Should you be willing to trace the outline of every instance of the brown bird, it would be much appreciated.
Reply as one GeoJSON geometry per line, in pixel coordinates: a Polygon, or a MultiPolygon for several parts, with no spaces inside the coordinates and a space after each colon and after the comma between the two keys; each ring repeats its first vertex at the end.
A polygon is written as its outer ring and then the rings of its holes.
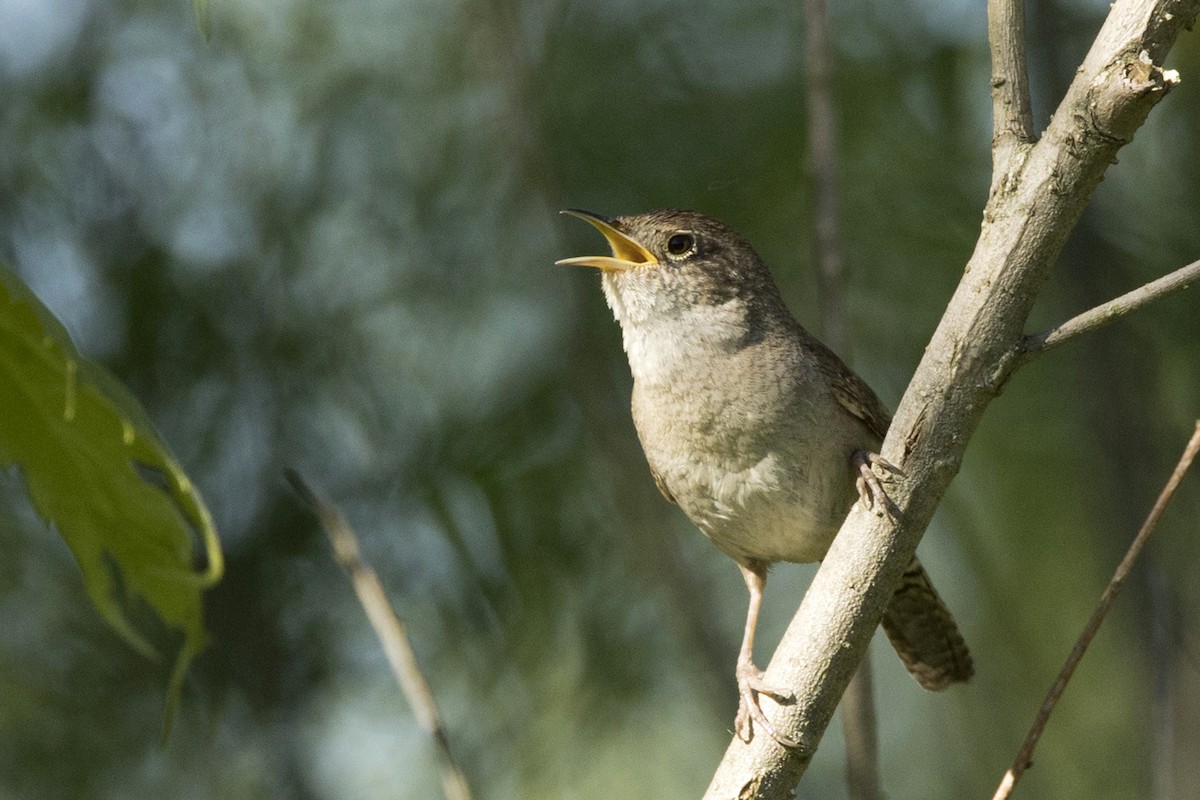
{"type": "MultiPolygon", "coordinates": [[[[820,561],[856,499],[881,514],[890,505],[875,469],[885,473],[896,469],[877,455],[891,416],[868,385],[792,318],[767,267],[744,238],[718,220],[694,211],[666,210],[614,218],[579,210],[567,211],[599,228],[611,247],[612,256],[584,256],[556,262],[600,268],[604,294],[620,327],[633,378],[632,416],[655,483],[741,571],[751,596],[736,671],[740,699],[735,728],[749,742],[756,722],[781,744],[796,745],[768,722],[760,707],[760,694],[785,702],[793,697],[788,690],[768,685],[753,659],[755,629],[770,564],[820,561]]],[[[972,659],[952,617],[915,558],[884,614],[882,626],[909,672],[927,689],[939,690],[973,675],[972,659]]]]}

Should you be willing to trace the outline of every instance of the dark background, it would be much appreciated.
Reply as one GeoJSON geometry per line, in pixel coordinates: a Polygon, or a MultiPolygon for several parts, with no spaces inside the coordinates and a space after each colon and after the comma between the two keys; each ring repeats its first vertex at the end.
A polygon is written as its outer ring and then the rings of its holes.
{"type": "MultiPolygon", "coordinates": [[[[281,478],[291,465],[343,505],[404,619],[480,798],[698,797],[728,741],[735,705],[733,667],[746,601],[738,571],[653,489],[628,414],[629,371],[594,271],[553,267],[552,261],[602,249],[597,233],[554,212],[567,205],[614,213],[693,206],[724,219],[756,243],[800,319],[816,323],[803,89],[800,3],[212,0],[207,43],[184,0],[0,0],[0,254],[66,324],[79,346],[130,385],[213,509],[228,556],[227,578],[208,598],[211,646],[193,667],[170,739],[159,738],[168,663],[139,658],[91,611],[65,545],[29,511],[15,471],[0,478],[0,798],[430,798],[438,795],[436,764],[323,537],[281,478]]],[[[1071,644],[1200,414],[1200,297],[1194,288],[1049,355],[1018,375],[990,409],[921,552],[976,654],[978,678],[939,696],[918,689],[880,638],[875,657],[885,785],[891,797],[989,797],[1071,644]]],[[[882,3],[832,3],[849,315],[856,368],[895,405],[974,245],[989,180],[990,94],[983,4],[961,0],[882,3]]],[[[1020,793],[1027,798],[1188,798],[1200,795],[1200,640],[1197,634],[1200,491],[1194,474],[1168,514],[1052,721],[1020,793]]],[[[1200,41],[1186,33],[1169,62],[1184,78],[1111,170],[1047,284],[1029,329],[1041,329],[1197,258],[1200,253],[1200,41]]],[[[1035,121],[1042,128],[1108,8],[1093,1],[1030,5],[1035,121]]],[[[814,568],[781,566],[772,578],[758,652],[764,664],[814,568]]],[[[840,732],[833,726],[799,792],[802,798],[844,797],[840,732]]]]}

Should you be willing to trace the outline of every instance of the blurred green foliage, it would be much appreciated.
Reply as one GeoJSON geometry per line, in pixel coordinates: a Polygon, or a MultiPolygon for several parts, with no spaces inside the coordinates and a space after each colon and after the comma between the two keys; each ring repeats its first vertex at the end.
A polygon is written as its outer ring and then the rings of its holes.
{"type": "MultiPolygon", "coordinates": [[[[209,502],[227,548],[227,575],[204,609],[214,640],[186,682],[184,708],[169,743],[158,741],[162,677],[81,606],[84,589],[65,549],[26,504],[15,474],[0,478],[0,794],[26,798],[150,797],[425,798],[438,794],[434,756],[392,683],[381,652],[314,523],[285,488],[281,469],[291,465],[344,507],[408,626],[478,795],[490,798],[697,797],[728,740],[735,704],[732,669],[746,598],[735,568],[656,495],[628,417],[629,371],[594,275],[551,265],[595,246],[589,231],[565,225],[553,212],[568,204],[613,214],[667,205],[699,208],[726,220],[757,244],[801,320],[817,320],[810,260],[800,10],[796,4],[492,2],[480,0],[226,0],[208,5],[209,41],[198,33],[191,4],[164,0],[0,1],[0,252],[64,323],[81,349],[129,385],[209,502]]],[[[963,626],[979,668],[969,688],[926,695],[882,646],[876,661],[886,789],[894,797],[954,798],[989,793],[1008,764],[1048,684],[1191,429],[1200,401],[1200,300],[1186,292],[1043,359],[1016,378],[987,414],[921,554],[963,626]]],[[[973,246],[989,179],[990,85],[982,6],[964,2],[850,3],[833,7],[850,313],[856,366],[890,404],[897,400],[973,246]]],[[[1049,727],[1022,789],[1032,798],[1192,797],[1200,793],[1200,681],[1196,640],[1199,491],[1188,481],[1049,727]]],[[[1121,155],[1054,272],[1029,327],[1042,328],[1197,258],[1200,202],[1200,49],[1193,34],[1171,56],[1184,79],[1121,155]]],[[[1035,115],[1044,125],[1108,6],[1094,3],[1030,3],[1035,115]]],[[[812,567],[778,568],[763,613],[761,660],[794,610],[812,567]]],[[[799,796],[844,797],[839,735],[830,731],[799,796]]]]}

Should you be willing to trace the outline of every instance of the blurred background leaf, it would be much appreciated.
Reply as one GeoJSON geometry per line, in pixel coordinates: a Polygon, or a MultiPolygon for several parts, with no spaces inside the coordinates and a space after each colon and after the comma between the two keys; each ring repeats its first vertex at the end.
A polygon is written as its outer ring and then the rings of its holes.
{"type": "MultiPolygon", "coordinates": [[[[462,759],[482,798],[698,797],[727,742],[737,701],[731,676],[746,600],[739,574],[652,486],[629,418],[629,371],[595,275],[551,264],[595,248],[594,236],[555,215],[565,205],[611,213],[691,206],[723,218],[757,244],[801,321],[816,321],[803,135],[801,12],[795,4],[514,2],[510,0],[227,0],[209,5],[210,41],[198,34],[191,5],[174,0],[0,1],[0,252],[93,357],[133,390],[208,500],[227,549],[227,576],[205,601],[212,642],[187,679],[183,712],[166,748],[157,739],[162,677],[78,606],[67,550],[45,534],[14,478],[0,475],[0,588],[0,792],[23,797],[178,796],[344,798],[437,796],[435,756],[391,683],[384,658],[314,523],[285,488],[281,469],[294,466],[346,510],[408,627],[462,759]]],[[[973,646],[979,674],[969,688],[931,696],[911,682],[883,642],[876,656],[885,788],[895,797],[955,798],[990,791],[1010,760],[1049,682],[1191,429],[1200,397],[1200,313],[1187,291],[1029,367],[990,408],[921,554],[973,646]]],[[[981,5],[948,0],[883,4],[848,0],[833,10],[851,327],[856,366],[890,405],[898,399],[973,246],[988,185],[991,85],[981,5]]],[[[1197,635],[1200,494],[1192,480],[1182,490],[1046,734],[1022,791],[1052,798],[1192,797],[1200,793],[1200,684],[1197,635]]],[[[1048,285],[1030,328],[1044,327],[1196,258],[1200,199],[1200,52],[1192,35],[1170,57],[1184,79],[1114,166],[1048,285]]],[[[1108,8],[1105,2],[1030,3],[1036,120],[1044,124],[1108,8]]],[[[775,570],[760,632],[763,659],[796,607],[812,567],[775,570]]],[[[799,796],[844,797],[839,740],[827,737],[799,796]]]]}
{"type": "Polygon", "coordinates": [[[0,264],[0,470],[16,466],[37,515],[66,541],[80,567],[89,597],[103,618],[140,654],[157,659],[157,650],[137,629],[126,608],[144,600],[165,625],[183,634],[170,685],[169,706],[175,706],[186,667],[205,645],[201,595],[219,579],[222,567],[220,546],[208,512],[196,491],[149,424],[137,402],[103,370],[81,358],[63,328],[7,268],[0,264]]]}

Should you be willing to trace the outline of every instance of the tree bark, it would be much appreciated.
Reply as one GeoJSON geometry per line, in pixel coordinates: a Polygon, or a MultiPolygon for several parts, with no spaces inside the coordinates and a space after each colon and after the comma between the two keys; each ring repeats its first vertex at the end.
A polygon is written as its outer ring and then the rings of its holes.
{"type": "Polygon", "coordinates": [[[1040,142],[1030,145],[1017,144],[1006,157],[998,160],[978,242],[962,278],[898,407],[881,455],[904,470],[905,476],[890,487],[891,498],[902,511],[894,521],[855,507],[837,536],[767,670],[767,682],[795,690],[797,702],[768,712],[777,728],[801,744],[789,751],[763,735],[745,743],[734,737],[704,797],[712,799],[789,798],[808,764],[907,564],[948,485],[958,470],[966,446],[989,402],[997,396],[1017,365],[1025,322],[1041,284],[1108,165],[1178,77],[1158,66],[1183,29],[1194,24],[1200,0],[1117,0],[1040,142]]]}

